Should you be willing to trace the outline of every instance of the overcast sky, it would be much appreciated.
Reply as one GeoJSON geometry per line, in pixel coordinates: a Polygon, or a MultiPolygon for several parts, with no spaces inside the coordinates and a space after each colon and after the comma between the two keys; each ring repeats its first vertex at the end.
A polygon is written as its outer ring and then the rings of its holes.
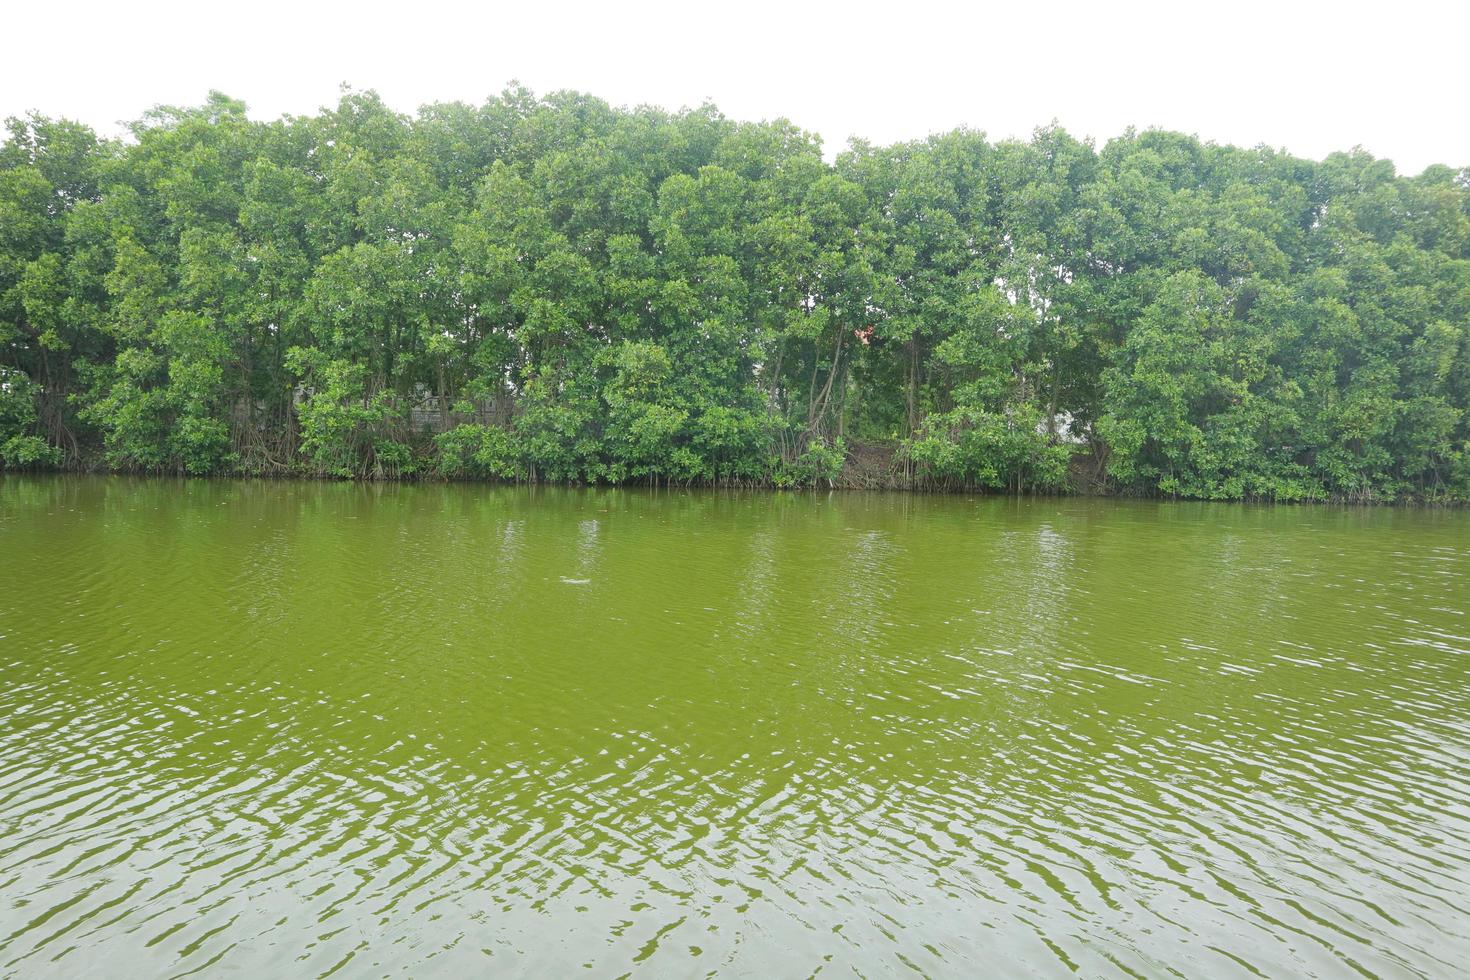
{"type": "Polygon", "coordinates": [[[731,118],[785,117],[822,135],[830,153],[854,134],[882,144],[968,124],[997,137],[1023,135],[1055,118],[1072,133],[1105,140],[1132,125],[1173,127],[1219,142],[1272,145],[1314,159],[1358,144],[1412,174],[1435,162],[1470,166],[1470,113],[1466,106],[1470,1],[1400,0],[1370,4],[1240,0],[1224,3],[1049,0],[1043,3],[844,2],[519,2],[515,4],[309,0],[17,3],[0,13],[6,40],[0,60],[0,116],[32,110],[80,119],[111,135],[154,103],[196,104],[214,87],[247,102],[255,119],[310,112],[336,98],[340,82],[378,90],[393,107],[410,112],[426,101],[480,101],[515,78],[539,92],[565,88],[585,90],[616,104],[650,103],[675,108],[712,100],[731,118]]]}

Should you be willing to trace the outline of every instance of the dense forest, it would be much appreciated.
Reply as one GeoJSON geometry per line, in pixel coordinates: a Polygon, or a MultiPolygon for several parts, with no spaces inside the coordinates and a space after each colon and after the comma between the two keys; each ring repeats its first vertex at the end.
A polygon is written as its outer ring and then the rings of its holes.
{"type": "Polygon", "coordinates": [[[1240,150],[1165,131],[1129,132],[1099,148],[1052,125],[1019,142],[963,130],[887,147],[857,141],[828,164],[817,138],[786,122],[737,123],[710,106],[675,113],[513,87],[482,105],[434,104],[409,117],[358,91],[318,115],[252,122],[242,103],[216,93],[198,108],[157,107],[115,141],[74,122],[35,115],[10,121],[0,155],[0,465],[11,468],[695,484],[1084,490],[1226,499],[1470,500],[1470,170],[1436,166],[1412,178],[1359,150],[1312,162],[1264,148],[1240,150]]]}

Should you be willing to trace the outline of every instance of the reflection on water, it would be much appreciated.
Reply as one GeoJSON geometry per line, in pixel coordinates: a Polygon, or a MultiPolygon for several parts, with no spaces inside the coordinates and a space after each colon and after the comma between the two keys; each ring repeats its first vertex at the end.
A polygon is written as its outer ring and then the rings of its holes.
{"type": "Polygon", "coordinates": [[[0,975],[176,975],[232,969],[263,975],[454,974],[499,969],[542,975],[866,974],[1215,975],[1457,975],[1470,950],[1470,513],[898,496],[684,493],[8,477],[0,481],[0,975]]]}

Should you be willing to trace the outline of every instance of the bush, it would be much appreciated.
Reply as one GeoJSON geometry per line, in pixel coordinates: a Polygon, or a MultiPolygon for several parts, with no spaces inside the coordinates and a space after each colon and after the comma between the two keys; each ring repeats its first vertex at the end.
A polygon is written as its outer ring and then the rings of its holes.
{"type": "Polygon", "coordinates": [[[435,437],[434,441],[437,453],[433,469],[441,476],[451,478],[478,478],[519,479],[524,475],[517,456],[514,436],[505,429],[495,426],[476,424],[462,424],[435,437]]]}

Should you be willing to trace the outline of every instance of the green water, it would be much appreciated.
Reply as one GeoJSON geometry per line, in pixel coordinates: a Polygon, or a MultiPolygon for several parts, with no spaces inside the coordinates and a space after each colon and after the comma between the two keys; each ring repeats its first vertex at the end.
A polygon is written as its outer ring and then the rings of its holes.
{"type": "Polygon", "coordinates": [[[0,976],[344,975],[935,976],[1455,976],[1470,951],[1470,512],[870,495],[787,495],[9,477],[0,480],[0,976]]]}

